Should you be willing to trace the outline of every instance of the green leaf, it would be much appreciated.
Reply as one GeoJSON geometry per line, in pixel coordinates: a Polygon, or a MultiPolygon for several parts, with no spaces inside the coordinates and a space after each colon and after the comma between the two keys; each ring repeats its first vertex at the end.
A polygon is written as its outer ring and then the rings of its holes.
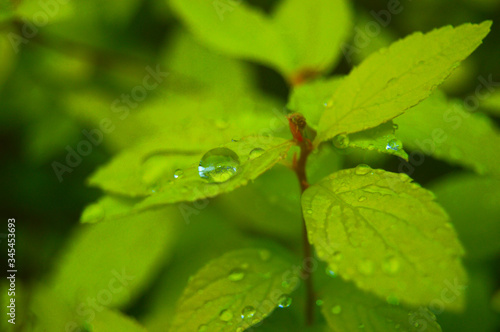
{"type": "Polygon", "coordinates": [[[492,122],[485,116],[478,113],[474,114],[466,111],[463,104],[456,101],[447,101],[445,94],[438,92],[406,114],[394,120],[399,126],[398,135],[404,143],[406,147],[445,161],[471,169],[480,174],[489,174],[500,175],[500,159],[497,148],[500,144],[500,134],[492,122]]]}
{"type": "Polygon", "coordinates": [[[295,112],[301,112],[305,117],[308,125],[314,129],[318,129],[318,124],[328,102],[332,95],[342,82],[343,77],[337,76],[327,79],[320,79],[293,87],[293,89],[288,101],[287,107],[295,112]]]}
{"type": "Polygon", "coordinates": [[[472,174],[457,173],[440,179],[431,184],[430,188],[436,195],[438,201],[445,209],[449,214],[453,223],[466,250],[467,257],[474,258],[493,258],[496,254],[500,253],[500,204],[500,180],[489,177],[483,177],[472,174]]]}
{"type": "Polygon", "coordinates": [[[193,0],[188,2],[181,0],[170,0],[171,6],[196,37],[215,49],[231,56],[260,62],[273,68],[283,73],[288,73],[292,71],[292,60],[288,53],[288,48],[280,33],[274,26],[267,16],[243,2],[236,2],[193,0]]]}
{"type": "Polygon", "coordinates": [[[427,309],[422,307],[417,310],[412,310],[399,305],[390,304],[379,299],[371,294],[363,292],[350,283],[337,279],[330,282],[326,290],[320,296],[323,301],[321,310],[332,330],[338,332],[362,331],[367,332],[410,331],[441,331],[440,327],[435,320],[434,314],[427,309]]]}
{"type": "MultiPolygon", "coordinates": [[[[348,146],[352,148],[356,148],[394,155],[404,159],[408,161],[408,156],[404,149],[401,141],[396,137],[394,125],[392,121],[390,121],[376,127],[349,135],[348,136],[348,146]]],[[[339,138],[343,138],[341,135],[339,138]]]]}
{"type": "Polygon", "coordinates": [[[119,196],[104,196],[98,200],[98,201],[87,206],[83,211],[80,219],[81,223],[93,223],[105,221],[129,215],[135,204],[139,202],[139,200],[134,198],[119,196]]]}
{"type": "Polygon", "coordinates": [[[108,307],[116,307],[125,305],[138,295],[151,279],[161,263],[165,261],[170,252],[175,233],[175,225],[180,217],[170,209],[163,209],[96,224],[81,226],[75,236],[70,239],[62,257],[58,261],[57,267],[52,276],[51,281],[52,289],[62,297],[76,303],[89,297],[94,298],[104,292],[111,295],[105,300],[108,307]]]}
{"type": "Polygon", "coordinates": [[[481,44],[481,40],[488,34],[492,21],[486,21],[479,25],[471,24],[465,24],[455,28],[448,26],[426,34],[416,33],[404,39],[394,43],[388,48],[379,51],[368,58],[345,78],[333,95],[331,100],[320,121],[318,135],[315,140],[315,145],[341,134],[353,133],[375,127],[400,115],[406,110],[428,97],[431,93],[457,66],[481,44]]]}
{"type": "Polygon", "coordinates": [[[2,22],[10,19],[15,16],[15,11],[14,2],[10,0],[0,0],[0,22],[2,22]]]}
{"type": "MultiPolygon", "coordinates": [[[[201,178],[198,166],[199,162],[188,168],[183,169],[183,176],[173,181],[168,182],[164,186],[157,189],[155,194],[150,196],[138,204],[136,208],[140,210],[162,205],[185,201],[194,201],[216,196],[220,194],[230,192],[237,188],[245,185],[250,181],[255,179],[285,157],[293,142],[281,138],[271,137],[249,136],[237,141],[226,144],[223,147],[232,151],[236,154],[239,160],[239,166],[230,165],[232,172],[236,171],[227,181],[218,183],[209,182],[201,178]],[[260,152],[257,155],[250,153],[258,148],[260,152]]],[[[202,159],[203,154],[198,156],[198,160],[202,159]]]]}
{"type": "Polygon", "coordinates": [[[120,312],[113,310],[105,309],[97,313],[95,319],[86,325],[88,326],[90,331],[95,332],[121,331],[122,332],[147,332],[145,328],[143,327],[133,319],[127,316],[120,312]]]}
{"type": "Polygon", "coordinates": [[[347,38],[351,32],[352,15],[349,2],[345,0],[320,0],[314,1],[292,0],[282,0],[273,14],[273,21],[282,32],[283,36],[294,53],[295,57],[294,65],[295,75],[321,73],[328,71],[337,63],[342,54],[340,46],[347,38]]]}
{"type": "MultiPolygon", "coordinates": [[[[441,294],[443,288],[450,282],[464,283],[466,276],[460,261],[463,250],[444,210],[436,203],[431,193],[412,182],[406,174],[396,174],[359,165],[356,169],[349,169],[337,172],[307,189],[302,198],[302,204],[307,227],[309,240],[315,247],[320,258],[328,263],[331,269],[347,280],[353,280],[359,288],[370,291],[391,302],[400,300],[411,305],[425,305],[441,294]]],[[[447,304],[447,308],[456,310],[463,307],[463,297],[447,304]]]]}
{"type": "Polygon", "coordinates": [[[500,92],[496,91],[490,96],[484,100],[480,102],[481,110],[482,110],[488,113],[497,117],[499,117],[500,115],[500,92]]]}
{"type": "Polygon", "coordinates": [[[207,331],[241,331],[261,321],[280,305],[282,299],[284,298],[297,287],[298,283],[282,285],[284,279],[291,270],[292,264],[282,257],[263,249],[245,249],[230,252],[212,261],[194,275],[190,280],[179,303],[173,323],[170,331],[186,332],[197,331],[205,324],[207,331]]]}

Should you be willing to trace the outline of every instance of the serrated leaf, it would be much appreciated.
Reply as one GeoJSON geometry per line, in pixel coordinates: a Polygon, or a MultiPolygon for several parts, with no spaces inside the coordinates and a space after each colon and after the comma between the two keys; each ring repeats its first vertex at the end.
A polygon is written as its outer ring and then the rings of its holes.
{"type": "Polygon", "coordinates": [[[288,53],[288,48],[279,32],[264,14],[243,2],[237,2],[194,0],[188,2],[181,0],[170,0],[170,4],[177,14],[197,37],[210,46],[229,55],[260,62],[285,73],[290,72],[292,67],[291,59],[288,53]],[[256,36],[253,32],[258,32],[256,36]]]}
{"type": "MultiPolygon", "coordinates": [[[[463,250],[444,210],[436,203],[431,193],[417,185],[405,174],[397,174],[361,166],[340,171],[312,186],[303,193],[302,204],[307,227],[309,240],[315,247],[320,258],[328,263],[331,269],[347,280],[353,280],[359,288],[372,292],[391,301],[399,301],[412,305],[426,305],[440,295],[447,283],[454,282],[463,285],[466,279],[465,272],[460,261],[463,250]]],[[[459,297],[456,301],[447,304],[447,308],[457,310],[463,307],[463,297],[459,297]]]]}
{"type": "Polygon", "coordinates": [[[429,188],[436,194],[437,200],[445,209],[449,214],[452,222],[456,228],[460,238],[466,249],[466,255],[470,258],[488,258],[500,253],[500,180],[489,177],[483,177],[472,174],[455,174],[439,179],[431,184],[429,188]]]}
{"type": "Polygon", "coordinates": [[[119,196],[114,196],[108,195],[101,198],[96,202],[85,207],[80,218],[80,223],[92,223],[101,222],[129,215],[134,205],[140,201],[134,198],[119,196]]]}
{"type": "MultiPolygon", "coordinates": [[[[238,141],[229,143],[223,146],[232,151],[239,157],[239,163],[235,175],[231,177],[228,181],[220,183],[214,183],[208,182],[200,177],[198,166],[199,162],[192,166],[183,170],[184,176],[168,183],[157,189],[155,194],[150,196],[137,205],[136,208],[140,210],[162,205],[185,201],[193,201],[213,197],[223,193],[229,192],[237,188],[245,185],[250,181],[255,179],[260,175],[272,167],[279,161],[285,157],[287,152],[293,144],[293,141],[275,137],[248,136],[238,141]],[[262,149],[260,156],[251,156],[251,152],[255,149],[262,149]]],[[[203,155],[202,153],[197,160],[201,160],[203,155]]]]}
{"type": "Polygon", "coordinates": [[[406,110],[428,97],[431,93],[453,70],[456,66],[477,48],[490,29],[491,21],[486,21],[479,25],[473,24],[465,24],[455,28],[449,26],[435,30],[426,34],[416,33],[392,44],[389,48],[380,50],[368,58],[345,78],[333,95],[331,100],[320,121],[318,135],[315,140],[316,145],[337,135],[352,133],[375,127],[400,115],[406,110]]]}
{"type": "Polygon", "coordinates": [[[308,125],[313,128],[317,129],[321,117],[329,100],[342,81],[343,77],[338,76],[327,79],[321,79],[299,85],[294,87],[288,101],[287,107],[295,112],[301,112],[305,117],[308,125]]]}
{"type": "Polygon", "coordinates": [[[483,115],[467,112],[463,104],[456,101],[447,101],[445,94],[439,92],[394,121],[399,125],[398,135],[406,147],[448,162],[472,169],[480,174],[489,174],[500,175],[500,158],[498,152],[498,146],[500,146],[500,134],[490,119],[483,115]]]}
{"type": "Polygon", "coordinates": [[[352,148],[356,148],[394,155],[404,159],[408,161],[408,156],[403,148],[403,144],[396,136],[393,122],[389,121],[376,127],[349,135],[348,134],[349,142],[348,146],[352,148]]]}
{"type": "Polygon", "coordinates": [[[89,297],[94,299],[103,290],[110,294],[110,299],[105,300],[109,307],[118,307],[126,304],[139,294],[152,277],[160,264],[165,261],[170,252],[175,233],[175,224],[180,216],[169,209],[164,209],[152,212],[147,212],[107,222],[81,226],[75,236],[71,238],[51,278],[52,289],[61,297],[76,304],[89,297]]]}
{"type": "Polygon", "coordinates": [[[345,0],[320,0],[314,1],[292,0],[281,0],[273,14],[273,21],[282,32],[285,39],[295,55],[294,68],[299,84],[305,77],[299,77],[302,75],[322,73],[332,68],[337,62],[342,54],[340,46],[351,33],[352,14],[349,2],[345,0]]]}
{"type": "Polygon", "coordinates": [[[324,302],[322,306],[321,310],[332,330],[338,332],[364,331],[369,332],[410,331],[441,331],[440,327],[435,320],[435,315],[426,308],[422,307],[417,310],[413,310],[399,305],[390,304],[382,300],[371,294],[363,292],[350,283],[337,279],[330,282],[328,286],[320,296],[324,302]]]}
{"type": "Polygon", "coordinates": [[[170,331],[183,332],[197,331],[201,326],[206,325],[206,331],[224,331],[233,332],[241,329],[241,331],[261,321],[270,314],[280,303],[280,299],[290,293],[297,287],[298,283],[290,284],[285,287],[281,285],[292,265],[287,259],[263,249],[244,249],[230,252],[212,261],[194,275],[190,280],[179,302],[173,324],[170,331]],[[246,317],[242,318],[245,312],[246,317]]]}

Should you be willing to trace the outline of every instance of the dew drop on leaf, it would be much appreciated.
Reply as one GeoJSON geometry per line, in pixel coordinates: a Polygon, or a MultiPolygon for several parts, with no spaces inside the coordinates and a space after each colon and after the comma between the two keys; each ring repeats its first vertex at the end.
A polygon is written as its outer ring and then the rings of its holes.
{"type": "Polygon", "coordinates": [[[393,129],[396,130],[399,128],[398,124],[393,124],[393,129]]]}
{"type": "Polygon", "coordinates": [[[334,271],[327,267],[325,270],[325,273],[329,276],[333,278],[335,278],[337,275],[334,271]]]}
{"type": "Polygon", "coordinates": [[[206,180],[210,183],[221,183],[227,181],[237,174],[240,164],[238,155],[232,150],[222,147],[224,148],[216,148],[209,151],[203,156],[198,167],[199,175],[201,178],[206,180]]]}
{"type": "Polygon", "coordinates": [[[322,306],[324,303],[324,301],[320,299],[316,300],[316,305],[318,306],[322,306]]]}
{"type": "Polygon", "coordinates": [[[235,268],[237,269],[232,270],[229,275],[228,278],[229,280],[234,281],[238,281],[242,280],[245,276],[245,271],[241,270],[243,269],[235,268]]]}
{"type": "Polygon", "coordinates": [[[365,164],[359,164],[355,169],[355,174],[360,175],[367,175],[367,174],[372,172],[372,168],[369,166],[365,164]]]}
{"type": "Polygon", "coordinates": [[[246,306],[242,311],[241,316],[242,319],[249,319],[253,317],[255,315],[256,311],[254,307],[250,306],[246,306]]]}
{"type": "Polygon", "coordinates": [[[333,139],[333,143],[336,148],[343,149],[347,148],[349,145],[349,138],[347,135],[343,134],[339,135],[338,135],[333,139]]]}
{"type": "Polygon", "coordinates": [[[231,310],[226,309],[226,310],[221,311],[219,315],[219,319],[223,321],[228,322],[233,318],[233,314],[231,310]]]}
{"type": "Polygon", "coordinates": [[[340,305],[336,305],[331,308],[331,312],[332,314],[336,314],[336,315],[341,313],[342,309],[340,305]]]}
{"type": "Polygon", "coordinates": [[[279,298],[278,302],[278,306],[281,308],[286,308],[290,306],[292,302],[292,298],[287,295],[283,295],[279,298]]]}
{"type": "Polygon", "coordinates": [[[182,178],[184,175],[184,171],[181,169],[177,169],[174,173],[174,178],[177,179],[182,178]]]}
{"type": "Polygon", "coordinates": [[[307,214],[312,215],[313,214],[313,210],[311,209],[307,209],[306,213],[307,211],[307,214]]]}
{"type": "Polygon", "coordinates": [[[387,143],[386,147],[386,151],[387,150],[399,151],[402,147],[402,142],[396,139],[392,139],[387,143]]]}
{"type": "Polygon", "coordinates": [[[390,257],[384,260],[382,268],[383,268],[383,271],[389,274],[394,274],[398,272],[399,270],[400,265],[398,259],[394,257],[390,257]]]}
{"type": "Polygon", "coordinates": [[[265,151],[264,149],[260,148],[256,148],[250,151],[249,157],[250,159],[254,159],[260,157],[265,151]]]}

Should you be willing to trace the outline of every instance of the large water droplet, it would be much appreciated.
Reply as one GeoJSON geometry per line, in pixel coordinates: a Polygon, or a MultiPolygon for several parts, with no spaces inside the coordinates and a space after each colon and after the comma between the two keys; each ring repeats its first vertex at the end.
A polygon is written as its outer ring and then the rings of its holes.
{"type": "Polygon", "coordinates": [[[239,268],[236,268],[231,271],[228,277],[229,280],[234,281],[238,281],[242,280],[245,276],[245,271],[239,268]]]}
{"type": "Polygon", "coordinates": [[[279,298],[278,302],[278,306],[281,308],[286,308],[290,306],[292,302],[292,298],[287,295],[283,295],[279,298]]]}
{"type": "Polygon", "coordinates": [[[398,272],[400,267],[400,264],[397,258],[393,257],[388,257],[388,258],[384,260],[382,268],[383,268],[383,271],[389,274],[394,274],[398,272]]]}
{"type": "Polygon", "coordinates": [[[182,169],[178,169],[176,170],[175,170],[174,174],[174,178],[177,179],[182,178],[184,175],[184,171],[182,169]]]}
{"type": "Polygon", "coordinates": [[[365,175],[372,172],[372,168],[369,166],[365,164],[359,164],[355,169],[355,174],[358,175],[365,175]]]}
{"type": "Polygon", "coordinates": [[[222,147],[224,148],[216,148],[209,151],[202,157],[198,169],[200,177],[206,180],[210,183],[221,183],[227,181],[237,174],[238,168],[240,164],[238,155],[232,150],[222,147]]]}
{"type": "Polygon", "coordinates": [[[221,311],[219,315],[219,319],[223,321],[228,322],[233,318],[233,314],[231,310],[227,309],[222,311],[221,311]]]}
{"type": "Polygon", "coordinates": [[[340,305],[336,305],[331,308],[331,312],[332,314],[336,314],[336,315],[341,313],[342,309],[340,305]]]}
{"type": "Polygon", "coordinates": [[[243,319],[248,319],[252,318],[255,314],[256,313],[256,309],[255,308],[251,306],[247,306],[242,310],[241,317],[243,319]]]}
{"type": "Polygon", "coordinates": [[[264,154],[265,150],[261,148],[256,148],[250,151],[249,157],[250,159],[254,159],[259,157],[264,154]]]}
{"type": "Polygon", "coordinates": [[[386,151],[387,150],[399,151],[401,148],[402,150],[402,142],[397,139],[392,139],[387,143],[386,147],[386,151]]]}
{"type": "Polygon", "coordinates": [[[335,138],[334,136],[333,142],[334,146],[340,149],[344,149],[348,147],[349,145],[349,138],[347,135],[343,134],[339,135],[338,134],[335,138]]]}

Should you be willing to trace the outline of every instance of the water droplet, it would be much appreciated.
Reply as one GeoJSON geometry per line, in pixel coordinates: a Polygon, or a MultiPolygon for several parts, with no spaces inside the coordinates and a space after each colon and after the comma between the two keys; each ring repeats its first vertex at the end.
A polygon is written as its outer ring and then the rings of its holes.
{"type": "Polygon", "coordinates": [[[198,328],[198,332],[206,332],[208,328],[207,325],[203,324],[204,325],[200,325],[198,328]]]}
{"type": "Polygon", "coordinates": [[[234,281],[238,281],[242,280],[245,276],[245,271],[241,270],[243,269],[236,268],[231,271],[228,277],[229,280],[234,281]]]}
{"type": "Polygon", "coordinates": [[[307,211],[307,214],[312,215],[313,214],[313,210],[311,209],[307,209],[306,213],[307,211]]]}
{"type": "Polygon", "coordinates": [[[359,202],[362,202],[366,200],[368,198],[365,196],[360,196],[358,199],[359,202]]]}
{"type": "Polygon", "coordinates": [[[261,148],[256,148],[250,151],[249,157],[250,159],[254,159],[260,157],[263,153],[264,155],[265,150],[261,148]]]}
{"type": "Polygon", "coordinates": [[[226,309],[226,310],[221,311],[219,315],[219,319],[223,321],[228,322],[233,318],[233,314],[231,310],[226,309]]]}
{"type": "Polygon", "coordinates": [[[359,164],[355,169],[355,174],[358,175],[365,175],[371,172],[372,172],[372,168],[369,166],[365,164],[359,164]]]}
{"type": "Polygon", "coordinates": [[[394,257],[388,257],[383,263],[383,271],[389,274],[394,274],[398,272],[400,267],[400,265],[398,259],[394,257]]]}
{"type": "Polygon", "coordinates": [[[292,298],[287,295],[283,295],[279,298],[278,302],[278,306],[281,308],[286,308],[290,306],[292,302],[292,298]]]}
{"type": "Polygon", "coordinates": [[[182,178],[184,175],[184,171],[182,169],[178,169],[176,170],[175,170],[174,174],[174,178],[177,179],[182,178]]]}
{"type": "Polygon", "coordinates": [[[396,130],[399,128],[398,124],[393,123],[395,124],[393,124],[393,129],[396,130]]]}
{"type": "Polygon", "coordinates": [[[386,147],[386,151],[387,150],[399,151],[402,147],[402,142],[397,139],[392,139],[387,143],[386,147]]]}
{"type": "Polygon", "coordinates": [[[256,313],[256,309],[255,308],[251,306],[247,306],[242,310],[241,317],[243,319],[248,319],[252,318],[255,314],[256,313]]]}
{"type": "Polygon", "coordinates": [[[198,169],[200,177],[207,180],[210,183],[221,183],[227,181],[233,177],[237,172],[240,164],[238,156],[234,151],[224,147],[222,148],[216,148],[209,151],[202,157],[198,169]]]}
{"type": "Polygon", "coordinates": [[[319,298],[316,302],[317,307],[318,306],[322,306],[324,303],[324,301],[320,299],[319,298]]]}
{"type": "Polygon", "coordinates": [[[325,270],[325,273],[329,276],[333,278],[335,278],[337,275],[334,271],[327,267],[325,270]]]}
{"type": "Polygon", "coordinates": [[[349,138],[347,135],[343,134],[339,135],[338,135],[333,139],[333,143],[336,148],[343,149],[347,148],[349,145],[349,138]]]}
{"type": "Polygon", "coordinates": [[[365,275],[369,275],[373,274],[374,270],[374,265],[373,261],[369,260],[364,260],[358,264],[358,270],[361,274],[365,275]]]}
{"type": "Polygon", "coordinates": [[[259,253],[259,255],[262,261],[269,261],[269,260],[271,256],[271,255],[270,251],[266,250],[260,250],[259,253]]]}
{"type": "Polygon", "coordinates": [[[342,310],[341,306],[340,305],[336,305],[331,308],[331,313],[334,314],[340,314],[342,310]]]}

